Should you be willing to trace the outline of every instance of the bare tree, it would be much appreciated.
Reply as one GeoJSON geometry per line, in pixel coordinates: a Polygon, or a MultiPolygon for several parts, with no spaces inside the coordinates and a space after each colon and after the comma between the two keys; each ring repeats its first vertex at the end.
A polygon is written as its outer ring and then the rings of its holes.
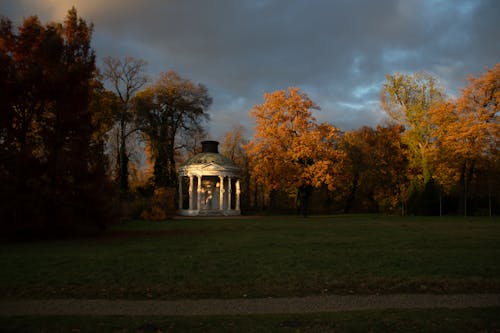
{"type": "Polygon", "coordinates": [[[127,146],[127,138],[138,129],[135,125],[135,113],[133,107],[132,100],[137,92],[147,83],[147,77],[145,71],[146,62],[144,60],[131,57],[126,57],[122,59],[111,57],[105,57],[102,73],[103,78],[112,86],[112,90],[116,95],[119,106],[115,115],[114,120],[118,129],[117,142],[117,151],[116,166],[120,192],[123,195],[127,194],[129,189],[129,184],[128,180],[129,172],[129,156],[127,146]]]}
{"type": "Polygon", "coordinates": [[[209,139],[209,135],[205,128],[199,124],[192,128],[187,128],[182,135],[178,137],[178,141],[175,148],[177,153],[176,154],[182,161],[197,154],[201,153],[202,149],[201,142],[209,139]]]}
{"type": "Polygon", "coordinates": [[[221,153],[232,160],[240,169],[242,200],[242,209],[249,209],[250,207],[251,198],[255,198],[257,194],[257,186],[250,186],[251,182],[250,165],[250,158],[245,148],[249,141],[246,137],[246,130],[244,126],[240,124],[235,124],[231,129],[224,134],[220,147],[221,153]]]}

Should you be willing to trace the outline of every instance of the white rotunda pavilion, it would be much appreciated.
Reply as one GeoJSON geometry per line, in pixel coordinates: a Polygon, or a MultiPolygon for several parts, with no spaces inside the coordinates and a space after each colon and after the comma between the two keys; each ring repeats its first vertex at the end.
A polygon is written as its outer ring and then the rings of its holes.
{"type": "Polygon", "coordinates": [[[181,215],[188,216],[234,215],[240,215],[240,191],[239,168],[229,159],[218,152],[218,141],[202,141],[202,153],[193,156],[180,166],[179,171],[179,211],[181,215]]]}

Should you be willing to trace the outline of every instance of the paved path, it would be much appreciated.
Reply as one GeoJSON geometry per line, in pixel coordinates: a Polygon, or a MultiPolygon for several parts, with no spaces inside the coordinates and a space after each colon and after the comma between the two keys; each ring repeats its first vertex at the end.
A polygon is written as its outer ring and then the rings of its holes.
{"type": "Polygon", "coordinates": [[[207,315],[260,314],[294,313],[331,312],[343,311],[377,309],[445,308],[492,307],[500,307],[500,294],[429,295],[423,294],[403,294],[399,295],[369,295],[365,296],[357,295],[339,295],[281,298],[242,299],[184,300],[165,301],[159,300],[83,300],[73,299],[51,300],[26,300],[10,301],[0,300],[0,316],[37,315],[111,315],[134,316],[207,315]]]}

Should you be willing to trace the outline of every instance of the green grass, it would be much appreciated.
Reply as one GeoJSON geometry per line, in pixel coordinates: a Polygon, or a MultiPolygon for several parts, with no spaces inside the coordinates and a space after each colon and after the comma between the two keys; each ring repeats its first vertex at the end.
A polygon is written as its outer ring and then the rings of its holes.
{"type": "Polygon", "coordinates": [[[471,309],[448,310],[444,309],[422,310],[394,310],[327,313],[291,315],[261,315],[174,317],[70,317],[59,316],[49,317],[0,317],[0,326],[3,332],[153,332],[305,332],[461,332],[498,332],[500,328],[500,308],[477,308],[471,309]]]}
{"type": "Polygon", "coordinates": [[[285,216],[245,219],[222,219],[178,220],[163,222],[151,222],[137,221],[117,226],[103,236],[83,239],[18,243],[4,243],[0,245],[0,298],[130,298],[148,299],[265,297],[270,296],[294,296],[329,293],[351,294],[396,293],[404,292],[437,293],[500,292],[500,219],[482,218],[394,217],[353,215],[311,217],[306,219],[285,216]]]}

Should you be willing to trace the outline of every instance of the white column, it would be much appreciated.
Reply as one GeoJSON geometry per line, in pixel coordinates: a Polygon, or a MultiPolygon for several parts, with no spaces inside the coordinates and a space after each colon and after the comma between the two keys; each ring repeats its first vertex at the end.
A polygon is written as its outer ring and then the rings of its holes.
{"type": "Polygon", "coordinates": [[[219,203],[219,209],[222,210],[224,209],[224,178],[223,176],[219,176],[220,182],[220,186],[219,203]]]}
{"type": "Polygon", "coordinates": [[[193,192],[193,177],[191,174],[189,177],[189,210],[192,210],[193,208],[194,199],[193,192]]]}
{"type": "Polygon", "coordinates": [[[236,201],[235,208],[236,210],[240,210],[240,181],[239,178],[236,182],[236,201]]]}
{"type": "Polygon", "coordinates": [[[199,211],[201,208],[201,196],[202,192],[201,185],[202,176],[200,175],[198,176],[197,177],[198,181],[197,190],[197,208],[195,208],[199,211]]]}
{"type": "Polygon", "coordinates": [[[183,177],[181,176],[179,176],[178,179],[179,185],[178,183],[179,189],[179,210],[182,210],[183,208],[183,207],[182,184],[183,177]]]}
{"type": "Polygon", "coordinates": [[[227,209],[230,210],[231,210],[231,200],[232,190],[232,186],[231,177],[228,177],[228,198],[227,209]]]}

